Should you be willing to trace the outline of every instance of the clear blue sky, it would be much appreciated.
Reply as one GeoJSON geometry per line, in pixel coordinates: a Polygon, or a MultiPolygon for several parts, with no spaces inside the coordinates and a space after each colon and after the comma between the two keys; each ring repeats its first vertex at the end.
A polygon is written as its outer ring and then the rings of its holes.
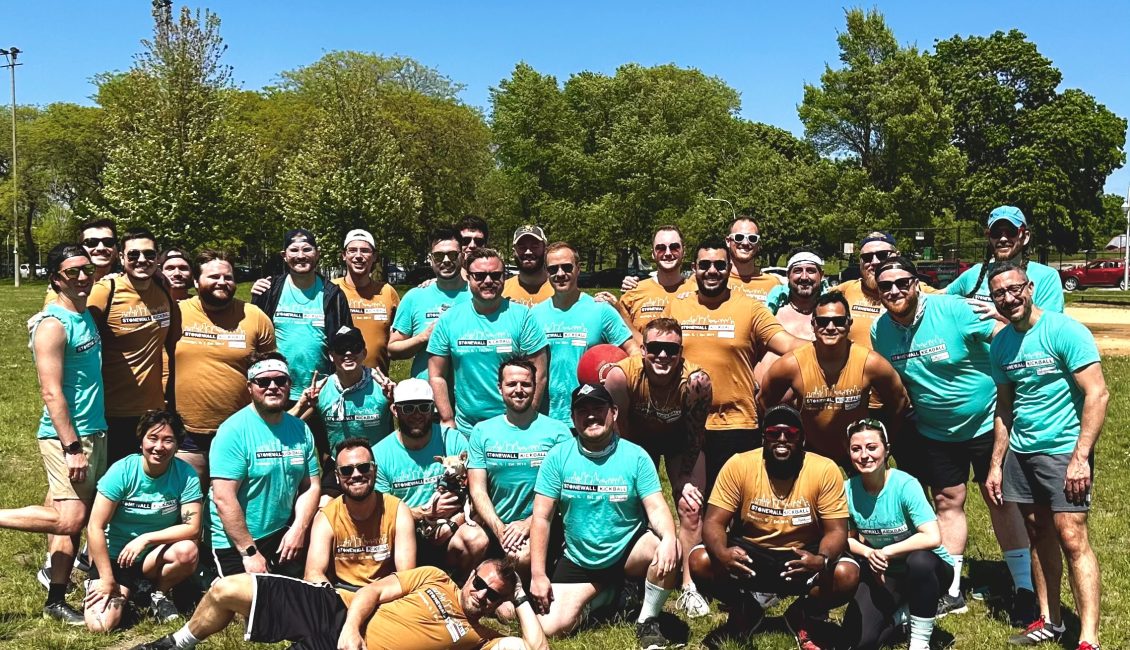
{"type": "MultiPolygon", "coordinates": [[[[564,82],[572,72],[589,70],[612,73],[619,64],[634,62],[649,65],[668,63],[697,68],[721,78],[742,93],[742,116],[803,134],[796,112],[804,82],[817,83],[826,63],[838,64],[835,34],[844,27],[843,3],[814,0],[806,2],[475,2],[262,2],[219,0],[201,5],[219,14],[235,79],[246,89],[257,89],[273,81],[278,72],[310,63],[327,51],[348,49],[411,56],[465,85],[462,100],[488,110],[490,90],[522,60],[564,82]]],[[[975,1],[925,2],[919,0],[861,5],[879,7],[899,40],[928,50],[936,39],[1018,28],[1063,72],[1063,87],[1081,88],[1122,117],[1130,116],[1130,2],[975,1]]],[[[91,77],[100,71],[125,70],[152,28],[148,0],[112,0],[101,2],[9,0],[0,9],[0,47],[17,46],[23,51],[16,96],[21,103],[46,104],[55,101],[90,103],[91,77]]],[[[1125,167],[1108,178],[1106,190],[1125,196],[1130,180],[1130,168],[1125,167]]],[[[9,102],[6,79],[0,86],[0,101],[9,102]]]]}

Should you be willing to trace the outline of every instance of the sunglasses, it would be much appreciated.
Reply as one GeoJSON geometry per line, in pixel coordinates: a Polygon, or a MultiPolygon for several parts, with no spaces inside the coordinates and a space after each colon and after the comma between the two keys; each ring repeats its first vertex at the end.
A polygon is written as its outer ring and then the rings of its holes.
{"type": "Polygon", "coordinates": [[[351,355],[355,356],[360,354],[364,350],[364,346],[350,346],[352,347],[333,348],[332,352],[336,355],[340,356],[351,355]]]}
{"type": "Polygon", "coordinates": [[[460,236],[460,241],[463,246],[467,246],[473,244],[477,246],[484,246],[486,241],[484,237],[466,236],[460,236]]]}
{"type": "Polygon", "coordinates": [[[71,280],[77,280],[80,276],[80,274],[84,274],[89,277],[92,277],[96,271],[96,266],[92,263],[86,264],[59,270],[59,273],[71,280]]]}
{"type": "Polygon", "coordinates": [[[728,261],[724,260],[699,260],[697,263],[697,268],[702,271],[709,271],[712,267],[718,271],[725,271],[729,265],[728,261]]]}
{"type": "Polygon", "coordinates": [[[430,253],[432,261],[438,264],[444,261],[456,261],[460,255],[460,251],[438,251],[430,253]]]}
{"type": "Polygon", "coordinates": [[[364,476],[370,474],[373,468],[373,463],[369,462],[359,463],[354,465],[338,466],[337,470],[340,475],[344,477],[349,477],[357,473],[364,476]]]}
{"type": "Polygon", "coordinates": [[[665,244],[661,243],[654,246],[654,250],[658,253],[664,253],[668,252],[673,253],[677,253],[682,250],[682,243],[675,243],[665,244]]]}
{"type": "Polygon", "coordinates": [[[917,279],[913,277],[903,277],[895,280],[879,281],[877,283],[878,288],[881,293],[886,293],[890,292],[892,288],[897,287],[899,291],[907,292],[912,284],[917,279]]]}
{"type": "Polygon", "coordinates": [[[117,241],[116,237],[107,237],[99,238],[93,237],[83,239],[81,243],[84,248],[91,249],[95,249],[100,245],[106,248],[112,248],[117,245],[117,241]]]}
{"type": "Polygon", "coordinates": [[[402,414],[415,414],[413,413],[427,414],[431,413],[433,406],[433,402],[424,402],[420,403],[407,403],[395,404],[402,414]]]}
{"type": "Polygon", "coordinates": [[[736,244],[748,243],[752,245],[760,242],[760,235],[755,233],[733,233],[727,236],[736,244]]]}
{"type": "Polygon", "coordinates": [[[286,376],[272,376],[270,377],[256,377],[250,380],[254,384],[261,389],[267,389],[273,386],[284,388],[291,383],[291,379],[286,376]]]}
{"type": "Polygon", "coordinates": [[[845,328],[848,323],[849,317],[845,315],[846,316],[814,316],[813,319],[817,329],[824,329],[830,324],[831,324],[838,328],[845,328]]]}
{"type": "Polygon", "coordinates": [[[1004,298],[1006,294],[1010,294],[1015,297],[1021,296],[1024,290],[1028,287],[1030,283],[1019,283],[992,291],[990,294],[993,300],[1000,300],[1004,298]]]}
{"type": "Polygon", "coordinates": [[[662,353],[666,353],[667,357],[673,357],[679,354],[682,348],[681,344],[670,342],[649,342],[644,344],[648,355],[654,356],[658,356],[662,353]]]}
{"type": "Polygon", "coordinates": [[[1008,223],[1006,223],[999,226],[995,226],[989,230],[989,237],[992,239],[998,239],[1002,237],[1011,238],[1015,238],[1019,236],[1019,229],[1008,223]]]}
{"type": "Polygon", "coordinates": [[[547,265],[547,272],[551,275],[557,275],[559,271],[567,275],[573,274],[574,268],[574,264],[570,263],[563,263],[565,264],[547,265]]]}
{"type": "Polygon", "coordinates": [[[888,259],[893,253],[890,249],[866,253],[861,253],[860,258],[863,263],[871,263],[882,262],[888,259]]]}
{"type": "Polygon", "coordinates": [[[484,591],[486,598],[489,602],[496,603],[501,602],[504,598],[502,594],[490,587],[487,583],[479,574],[475,573],[472,582],[472,586],[475,591],[484,591]]]}
{"type": "Polygon", "coordinates": [[[794,440],[800,437],[800,428],[789,425],[774,425],[764,429],[764,438],[770,440],[775,440],[783,438],[787,440],[794,440]]]}
{"type": "Polygon", "coordinates": [[[155,260],[157,256],[157,251],[150,249],[135,249],[128,251],[125,255],[127,260],[131,262],[137,262],[143,257],[147,260],[155,260]]]}
{"type": "Polygon", "coordinates": [[[496,283],[501,281],[503,276],[503,271],[495,271],[493,272],[469,272],[469,276],[477,283],[481,283],[489,278],[491,281],[496,283]]]}

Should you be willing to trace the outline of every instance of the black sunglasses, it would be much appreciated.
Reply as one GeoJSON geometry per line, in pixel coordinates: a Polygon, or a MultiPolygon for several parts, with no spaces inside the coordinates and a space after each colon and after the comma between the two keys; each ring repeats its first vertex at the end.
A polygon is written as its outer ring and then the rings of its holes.
{"type": "Polygon", "coordinates": [[[482,283],[488,278],[493,282],[501,282],[503,275],[503,271],[495,271],[493,272],[469,272],[469,275],[478,283],[482,283]]]}
{"type": "Polygon", "coordinates": [[[273,385],[284,388],[291,383],[291,378],[284,376],[273,376],[271,377],[256,377],[250,380],[254,384],[261,389],[268,389],[273,385]]]}
{"type": "Polygon", "coordinates": [[[100,238],[94,237],[83,239],[81,243],[84,248],[91,249],[97,248],[99,244],[106,248],[112,248],[117,245],[117,241],[116,237],[104,237],[100,238]]]}
{"type": "Polygon", "coordinates": [[[460,241],[463,246],[467,246],[473,243],[477,246],[483,246],[486,241],[484,237],[464,236],[460,236],[460,241]]]}
{"type": "Polygon", "coordinates": [[[559,271],[560,271],[567,275],[572,274],[574,270],[574,264],[570,263],[566,263],[562,264],[550,265],[546,267],[549,275],[557,275],[559,271]]]}
{"type": "Polygon", "coordinates": [[[654,341],[645,343],[645,348],[648,355],[657,356],[665,352],[668,357],[673,357],[679,354],[682,348],[680,343],[654,341]]]}
{"type": "Polygon", "coordinates": [[[662,243],[654,245],[654,250],[659,253],[663,253],[667,252],[676,253],[682,249],[682,244],[677,242],[668,244],[662,243]]]}
{"type": "Polygon", "coordinates": [[[699,260],[697,263],[697,268],[702,271],[709,271],[712,267],[718,271],[725,271],[729,264],[727,260],[699,260]]]}
{"type": "Polygon", "coordinates": [[[845,315],[846,316],[814,316],[813,318],[817,329],[825,329],[829,324],[833,324],[836,328],[843,328],[847,326],[849,317],[845,315]]]}
{"type": "Polygon", "coordinates": [[[157,251],[152,249],[134,249],[126,252],[126,259],[131,262],[136,262],[143,257],[147,260],[155,260],[157,256],[157,251]]]}
{"type": "Polygon", "coordinates": [[[59,273],[72,280],[77,280],[82,273],[89,277],[93,277],[96,271],[96,266],[92,263],[86,264],[59,270],[59,273]]]}
{"type": "Polygon", "coordinates": [[[894,252],[890,250],[883,250],[874,252],[862,253],[860,254],[860,258],[863,263],[867,263],[882,262],[889,258],[894,252]]]}
{"type": "Polygon", "coordinates": [[[337,356],[352,355],[359,355],[364,350],[364,346],[360,345],[354,345],[356,346],[342,347],[338,347],[332,348],[332,352],[337,356]]]}
{"type": "Polygon", "coordinates": [[[373,468],[373,463],[368,462],[352,465],[338,466],[337,470],[340,475],[344,477],[351,477],[355,472],[363,475],[369,475],[373,468]]]}
{"type": "Polygon", "coordinates": [[[433,262],[438,263],[445,261],[456,261],[461,253],[458,251],[435,251],[430,254],[433,262]]]}
{"type": "Polygon", "coordinates": [[[902,292],[908,291],[911,285],[917,278],[912,277],[903,277],[895,280],[879,281],[877,283],[878,288],[881,293],[888,293],[893,287],[897,287],[902,292]]]}
{"type": "Polygon", "coordinates": [[[485,580],[477,573],[475,573],[472,582],[472,586],[475,591],[485,591],[486,599],[493,603],[498,603],[504,599],[503,595],[489,586],[485,580]]]}

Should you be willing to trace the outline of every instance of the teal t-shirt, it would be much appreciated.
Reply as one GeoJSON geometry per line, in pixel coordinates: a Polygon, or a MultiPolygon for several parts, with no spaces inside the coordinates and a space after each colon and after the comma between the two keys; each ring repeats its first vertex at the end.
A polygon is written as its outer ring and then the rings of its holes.
{"type": "MultiPolygon", "coordinates": [[[[282,529],[292,516],[295,502],[303,479],[320,475],[320,467],[314,441],[309,429],[302,420],[285,413],[280,424],[270,425],[260,417],[252,404],[240,409],[219,426],[209,454],[209,471],[212,479],[228,479],[238,481],[237,499],[244,512],[249,533],[257,541],[282,529]]],[[[231,548],[231,543],[223,527],[215,502],[214,496],[210,494],[209,505],[211,539],[213,548],[231,548]]]]}
{"type": "MultiPolygon", "coordinates": [[[[453,291],[447,291],[440,288],[436,282],[426,287],[417,287],[407,292],[397,309],[392,325],[392,329],[409,337],[418,335],[434,322],[448,309],[454,305],[470,300],[470,293],[466,284],[453,291]]],[[[428,354],[426,348],[414,355],[411,368],[411,376],[428,380],[428,354]]]]}
{"type": "Polygon", "coordinates": [[[552,299],[539,303],[531,311],[545,335],[549,345],[549,364],[547,388],[548,398],[542,400],[542,411],[559,421],[571,426],[571,393],[579,384],[576,371],[581,357],[587,349],[599,344],[611,344],[618,347],[633,336],[616,309],[607,303],[595,301],[590,295],[582,293],[576,303],[566,310],[556,308],[552,299]]]}
{"type": "MultiPolygon", "coordinates": [[[[1042,310],[1062,313],[1064,309],[1064,297],[1059,273],[1054,268],[1029,260],[1026,270],[1029,280],[1034,283],[1033,303],[1042,310]]],[[[967,270],[946,287],[946,293],[964,297],[972,291],[979,277],[983,264],[978,263],[967,270]]],[[[972,298],[986,303],[993,304],[988,288],[988,272],[977,288],[972,298]]]]}
{"type": "Polygon", "coordinates": [[[1013,424],[1009,439],[1009,449],[1019,453],[1063,454],[1072,452],[1079,436],[1084,395],[1072,376],[1075,372],[1091,364],[1100,362],[1100,356],[1092,334],[1085,326],[1068,316],[1055,312],[1044,312],[1031,330],[1021,333],[1011,326],[1004,327],[995,337],[990,347],[993,379],[998,384],[1012,383],[1014,388],[1013,424]]]}
{"type": "MultiPolygon", "coordinates": [[[[319,395],[317,409],[325,425],[331,454],[336,458],[336,446],[347,438],[361,438],[367,440],[371,447],[389,434],[391,430],[391,416],[388,400],[378,384],[369,377],[360,387],[343,395],[339,380],[335,374],[326,381],[319,395]]],[[[365,374],[371,371],[367,368],[363,368],[365,374]]]]}
{"type": "Polygon", "coordinates": [[[601,458],[591,458],[582,453],[579,441],[567,442],[553,448],[542,463],[535,486],[535,493],[558,500],[557,507],[563,518],[565,541],[565,556],[580,567],[592,570],[607,568],[617,562],[621,562],[636,534],[648,525],[643,499],[662,490],[653,461],[644,450],[630,441],[616,439],[614,451],[601,458]]]}
{"type": "Polygon", "coordinates": [[[540,467],[549,451],[558,444],[573,439],[570,428],[550,417],[540,414],[524,429],[511,424],[503,414],[479,423],[472,430],[469,443],[468,469],[486,469],[488,481],[488,494],[499,518],[506,524],[530,517],[532,512],[534,484],[540,467]]]}
{"type": "Polygon", "coordinates": [[[333,371],[327,353],[327,336],[325,330],[324,297],[324,285],[321,277],[316,277],[313,285],[309,289],[299,290],[287,276],[273,318],[277,347],[287,360],[292,380],[289,398],[295,401],[310,384],[313,371],[317,370],[322,376],[333,371]]]}
{"type": "Polygon", "coordinates": [[[126,545],[142,534],[161,530],[181,523],[181,509],[183,505],[202,501],[201,485],[195,470],[186,462],[174,457],[162,476],[152,477],[145,473],[141,454],[132,454],[113,464],[97,483],[97,491],[117,505],[105,529],[110,559],[115,560],[126,545]]]}
{"type": "Polygon", "coordinates": [[[459,431],[444,428],[435,423],[429,441],[422,449],[408,450],[395,433],[386,437],[372,448],[377,468],[376,490],[383,493],[392,494],[413,508],[425,505],[435,493],[437,482],[444,472],[443,465],[434,457],[456,455],[467,450],[467,440],[459,431]]]}
{"type": "Polygon", "coordinates": [[[919,294],[921,314],[908,328],[895,323],[887,312],[872,325],[872,348],[889,361],[900,375],[915,409],[918,429],[923,436],[939,441],[962,442],[992,431],[996,392],[990,372],[988,351],[995,320],[979,318],[970,306],[960,297],[941,294],[919,294]]]}
{"type": "Polygon", "coordinates": [[[527,307],[504,298],[497,310],[485,315],[477,312],[472,301],[465,301],[449,308],[437,322],[427,347],[428,355],[448,356],[453,376],[455,403],[454,409],[457,428],[467,435],[478,422],[503,413],[505,409],[497,384],[498,370],[504,360],[518,356],[531,356],[547,346],[545,334],[527,307]]]}
{"type": "MultiPolygon", "coordinates": [[[[926,498],[921,484],[907,473],[897,469],[887,469],[887,482],[878,495],[871,495],[863,485],[862,477],[857,475],[846,481],[845,489],[850,516],[850,528],[861,533],[867,546],[880,549],[909,538],[915,534],[919,526],[938,519],[926,498]]],[[[954,566],[954,560],[942,545],[932,550],[949,565],[954,566]]],[[[896,558],[892,564],[893,569],[896,563],[905,567],[904,558],[896,558]]]]}
{"type": "MultiPolygon", "coordinates": [[[[80,437],[93,435],[106,429],[101,353],[102,348],[97,326],[89,311],[77,313],[68,310],[52,302],[46,306],[42,312],[34,317],[29,325],[31,339],[44,318],[53,317],[62,323],[66,336],[63,364],[62,389],[76,434],[80,437]]],[[[44,404],[37,433],[37,439],[57,439],[57,433],[44,404]]]]}

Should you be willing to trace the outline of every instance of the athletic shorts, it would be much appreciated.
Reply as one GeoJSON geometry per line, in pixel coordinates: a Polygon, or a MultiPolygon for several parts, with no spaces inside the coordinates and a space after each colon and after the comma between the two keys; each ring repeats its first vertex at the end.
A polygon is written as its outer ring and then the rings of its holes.
{"type": "MultiPolygon", "coordinates": [[[[273,574],[292,575],[302,575],[304,571],[305,559],[305,552],[301,553],[297,559],[284,563],[279,562],[278,549],[284,536],[290,528],[284,528],[266,537],[256,540],[254,544],[258,553],[264,556],[267,560],[268,571],[273,574]]],[[[219,577],[241,574],[246,572],[243,563],[243,555],[235,548],[212,549],[213,559],[219,577]]]]}
{"type": "MultiPolygon", "coordinates": [[[[159,551],[163,552],[167,545],[159,545],[152,548],[144,555],[136,559],[130,567],[120,567],[115,557],[111,562],[114,580],[117,584],[135,594],[142,580],[146,579],[143,573],[143,567],[146,559],[152,554],[159,551]]],[[[96,564],[91,560],[88,576],[91,581],[100,579],[100,575],[96,564]]]]}
{"type": "Polygon", "coordinates": [[[197,453],[207,455],[214,439],[214,434],[196,433],[186,431],[183,439],[178,448],[179,452],[197,453]]]}
{"type": "Polygon", "coordinates": [[[994,437],[990,432],[966,441],[954,442],[945,442],[932,439],[911,431],[905,431],[899,438],[896,460],[899,468],[909,473],[932,490],[939,490],[968,483],[972,469],[973,482],[982,483],[987,477],[991,460],[994,437]]]}
{"type": "Polygon", "coordinates": [[[612,586],[617,588],[622,584],[625,577],[625,565],[629,555],[641,538],[649,532],[647,527],[642,527],[632,538],[620,557],[607,567],[598,569],[592,569],[581,566],[564,556],[557,561],[551,576],[551,583],[564,584],[591,583],[604,587],[612,586]]]}
{"type": "MultiPolygon", "coordinates": [[[[769,593],[781,596],[808,594],[821,573],[803,573],[787,579],[780,574],[787,570],[786,563],[799,558],[796,552],[790,549],[770,549],[751,542],[745,538],[731,536],[728,540],[728,546],[737,546],[743,549],[751,561],[751,567],[756,574],[752,577],[738,577],[728,574],[720,581],[718,597],[725,602],[726,596],[742,598],[749,597],[753,593],[769,593]]],[[[829,561],[829,567],[841,562],[858,565],[857,561],[848,553],[829,561]]],[[[806,545],[803,549],[811,553],[819,552],[819,543],[806,545]]]]}
{"type": "Polygon", "coordinates": [[[88,503],[92,502],[95,493],[97,482],[106,471],[106,436],[104,432],[99,432],[92,435],[80,437],[83,451],[87,458],[88,466],[85,480],[78,483],[72,482],[69,477],[69,471],[60,442],[57,438],[43,439],[38,440],[40,454],[48,478],[48,496],[54,500],[69,500],[78,499],[88,503]]]}
{"type": "Polygon", "coordinates": [[[1093,488],[1094,468],[1093,454],[1090,460],[1092,485],[1086,496],[1086,503],[1082,505],[1073,504],[1067,500],[1065,489],[1066,471],[1072,454],[1021,454],[1009,450],[1003,463],[1002,496],[1005,501],[1018,503],[1049,506],[1053,512],[1089,512],[1093,488]]]}
{"type": "Polygon", "coordinates": [[[262,643],[295,642],[290,648],[304,650],[336,650],[338,638],[345,621],[347,608],[333,586],[307,582],[296,578],[267,574],[255,574],[253,581],[253,596],[244,640],[262,643]]]}

